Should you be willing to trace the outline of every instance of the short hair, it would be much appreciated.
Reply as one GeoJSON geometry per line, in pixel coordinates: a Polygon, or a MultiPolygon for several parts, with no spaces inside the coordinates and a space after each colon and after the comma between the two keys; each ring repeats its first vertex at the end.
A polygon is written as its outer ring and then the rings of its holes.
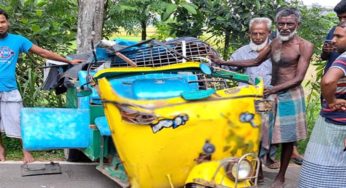
{"type": "Polygon", "coordinates": [[[334,8],[334,12],[337,14],[341,14],[346,12],[346,0],[341,0],[334,8]]]}
{"type": "Polygon", "coordinates": [[[253,25],[253,24],[258,23],[265,23],[267,27],[268,31],[271,31],[272,23],[271,19],[270,19],[266,17],[254,17],[256,18],[252,18],[249,23],[249,31],[253,25]]]}
{"type": "Polygon", "coordinates": [[[8,19],[8,15],[6,11],[2,9],[0,9],[0,15],[4,15],[6,19],[8,19]]]}
{"type": "Polygon", "coordinates": [[[296,20],[299,24],[301,21],[301,16],[300,11],[296,10],[298,9],[292,8],[282,8],[278,10],[275,17],[275,21],[277,22],[280,17],[284,17],[288,16],[293,15],[296,17],[296,20]]]}

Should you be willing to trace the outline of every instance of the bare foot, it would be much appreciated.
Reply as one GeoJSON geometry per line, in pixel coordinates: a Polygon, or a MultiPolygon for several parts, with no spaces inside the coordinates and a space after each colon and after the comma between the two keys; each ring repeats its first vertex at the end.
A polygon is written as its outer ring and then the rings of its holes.
{"type": "Polygon", "coordinates": [[[273,182],[271,186],[271,188],[284,188],[284,182],[282,182],[277,180],[273,182]]]}
{"type": "Polygon", "coordinates": [[[303,159],[303,156],[299,154],[293,153],[292,152],[291,158],[299,158],[303,159]]]}
{"type": "Polygon", "coordinates": [[[298,158],[303,159],[303,157],[298,151],[296,146],[294,146],[291,156],[291,158],[298,158]]]}
{"type": "Polygon", "coordinates": [[[4,150],[3,146],[0,145],[0,161],[5,161],[5,148],[4,150]]]}
{"type": "Polygon", "coordinates": [[[30,152],[23,150],[23,156],[24,154],[23,160],[24,164],[30,163],[34,161],[34,159],[30,152]]]}
{"type": "Polygon", "coordinates": [[[277,161],[271,159],[267,159],[269,160],[266,160],[265,166],[270,169],[279,169],[280,167],[280,163],[281,162],[277,161]]]}

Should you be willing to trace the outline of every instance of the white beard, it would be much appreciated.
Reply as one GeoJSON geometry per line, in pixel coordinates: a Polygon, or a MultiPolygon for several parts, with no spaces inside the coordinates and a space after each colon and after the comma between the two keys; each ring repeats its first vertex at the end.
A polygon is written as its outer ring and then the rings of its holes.
{"type": "Polygon", "coordinates": [[[257,52],[260,51],[268,44],[268,39],[269,41],[268,36],[265,41],[261,44],[258,45],[253,42],[251,38],[250,40],[250,44],[248,45],[250,45],[250,49],[257,52]]]}
{"type": "Polygon", "coordinates": [[[297,32],[296,28],[293,32],[292,32],[287,36],[282,36],[278,30],[277,31],[277,37],[283,42],[287,41],[294,37],[294,36],[297,32]]]}

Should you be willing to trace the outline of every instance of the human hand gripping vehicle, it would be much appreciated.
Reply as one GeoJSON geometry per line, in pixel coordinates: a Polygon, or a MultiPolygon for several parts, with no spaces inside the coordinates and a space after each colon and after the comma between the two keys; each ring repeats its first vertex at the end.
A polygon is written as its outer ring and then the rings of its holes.
{"type": "Polygon", "coordinates": [[[261,79],[250,80],[249,76],[212,66],[201,57],[206,56],[211,48],[204,43],[192,39],[167,44],[158,42],[148,43],[143,46],[137,45],[136,49],[124,48],[136,51],[137,55],[133,56],[120,49],[121,56],[117,56],[114,47],[104,56],[105,62],[110,62],[110,68],[91,70],[89,65],[87,70],[78,71],[78,80],[72,88],[76,101],[76,108],[57,109],[41,108],[24,108],[22,112],[23,142],[25,150],[38,150],[62,148],[79,148],[91,159],[99,162],[97,169],[124,187],[256,187],[259,165],[258,155],[261,125],[261,113],[269,109],[263,98],[263,83],[261,79]],[[230,87],[232,81],[247,82],[248,86],[230,87]],[[125,64],[129,60],[128,66],[114,66],[117,60],[125,64]],[[179,60],[172,58],[172,54],[185,57],[179,60]],[[137,56],[142,53],[146,56],[137,56]]]}

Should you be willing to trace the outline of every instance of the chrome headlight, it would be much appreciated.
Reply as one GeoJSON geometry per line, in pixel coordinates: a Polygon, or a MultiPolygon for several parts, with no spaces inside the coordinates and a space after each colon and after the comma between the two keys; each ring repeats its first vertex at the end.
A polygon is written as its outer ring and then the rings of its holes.
{"type": "Polygon", "coordinates": [[[251,164],[248,160],[244,159],[239,162],[233,163],[227,168],[226,166],[227,175],[230,179],[235,180],[238,176],[238,181],[242,181],[253,175],[253,168],[251,164]]]}

